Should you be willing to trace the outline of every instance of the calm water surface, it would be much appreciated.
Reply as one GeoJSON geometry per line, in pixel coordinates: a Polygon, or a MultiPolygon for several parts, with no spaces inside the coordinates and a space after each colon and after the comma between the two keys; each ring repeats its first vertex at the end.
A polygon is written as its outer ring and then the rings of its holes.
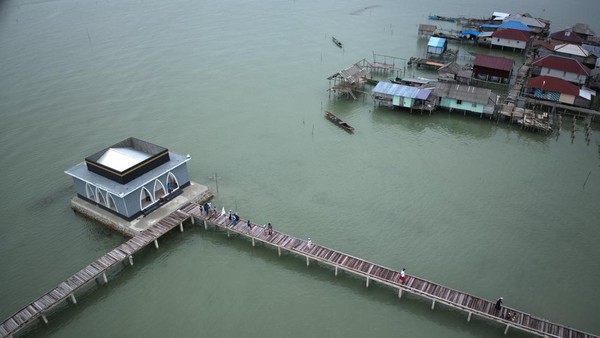
{"type": "MultiPolygon", "coordinates": [[[[447,112],[426,116],[374,108],[370,99],[329,99],[327,77],[374,52],[404,58],[422,54],[424,44],[416,39],[416,28],[429,14],[487,16],[493,11],[527,12],[553,20],[553,31],[581,21],[600,33],[595,16],[599,8],[595,0],[561,1],[495,1],[305,1],[76,1],[6,1],[0,2],[0,185],[4,193],[0,195],[0,316],[2,320],[125,240],[120,236],[71,212],[68,202],[74,193],[70,178],[62,172],[95,151],[132,135],[193,156],[190,167],[192,179],[215,190],[214,173],[220,178],[216,202],[260,223],[272,222],[277,229],[388,266],[490,299],[503,295],[506,305],[599,335],[600,219],[600,138],[596,124],[589,142],[584,139],[582,122],[578,122],[576,137],[525,133],[517,127],[447,112]],[[352,136],[323,119],[322,111],[330,109],[357,129],[352,136]],[[342,50],[330,43],[332,34],[345,44],[342,50]]],[[[148,249],[135,257],[135,265],[110,278],[110,283],[80,296],[78,304],[51,314],[49,326],[34,327],[26,335],[62,337],[98,336],[315,337],[502,337],[503,327],[479,319],[466,324],[466,315],[440,306],[432,313],[429,303],[411,295],[398,301],[395,291],[375,284],[365,289],[363,280],[344,274],[335,278],[332,270],[313,264],[307,269],[302,259],[287,254],[280,258],[275,250],[213,232],[194,229],[165,237],[158,251],[148,249]]],[[[431,77],[436,75],[411,71],[411,75],[431,77]]],[[[527,336],[511,330],[509,337],[527,336]]]]}

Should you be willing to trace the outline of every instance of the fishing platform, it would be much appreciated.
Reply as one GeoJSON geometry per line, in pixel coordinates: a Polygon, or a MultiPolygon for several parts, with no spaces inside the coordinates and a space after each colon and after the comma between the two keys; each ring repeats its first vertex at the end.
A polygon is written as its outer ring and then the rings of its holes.
{"type": "Polygon", "coordinates": [[[473,315],[493,321],[505,326],[504,333],[513,328],[544,337],[574,337],[589,338],[598,336],[546,320],[516,309],[503,306],[500,311],[496,310],[494,302],[409,274],[404,284],[400,280],[400,271],[390,268],[302,239],[294,237],[278,231],[271,231],[263,226],[240,219],[234,226],[225,212],[203,211],[200,204],[189,202],[140,233],[84,268],[20,310],[12,316],[0,324],[0,337],[11,337],[19,331],[39,319],[48,324],[48,313],[66,300],[76,305],[75,293],[91,281],[96,280],[105,285],[108,281],[106,275],[107,271],[117,266],[133,265],[133,255],[152,243],[158,249],[158,239],[171,230],[178,227],[183,233],[185,222],[190,221],[191,225],[197,224],[203,226],[206,231],[209,227],[226,232],[229,238],[233,234],[250,239],[253,246],[260,242],[276,248],[279,256],[285,251],[305,258],[307,267],[313,261],[332,267],[336,277],[342,270],[366,279],[366,288],[372,282],[377,282],[395,289],[399,298],[406,292],[429,299],[433,311],[437,303],[468,313],[467,319],[469,323],[473,315]]]}

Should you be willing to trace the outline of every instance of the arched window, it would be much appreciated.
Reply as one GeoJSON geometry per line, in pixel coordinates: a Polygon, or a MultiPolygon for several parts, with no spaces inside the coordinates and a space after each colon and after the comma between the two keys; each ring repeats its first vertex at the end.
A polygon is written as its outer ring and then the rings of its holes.
{"type": "Polygon", "coordinates": [[[86,197],[90,200],[96,201],[95,190],[93,186],[88,183],[86,183],[86,197]]]}
{"type": "Polygon", "coordinates": [[[177,180],[174,174],[170,172],[169,172],[167,176],[167,185],[168,193],[170,193],[180,188],[177,180]]]}
{"type": "Polygon", "coordinates": [[[118,210],[116,204],[112,195],[110,194],[108,194],[107,203],[108,201],[107,207],[110,209],[118,212],[118,210]]]}
{"type": "Polygon", "coordinates": [[[140,203],[141,209],[145,209],[146,208],[154,202],[152,198],[152,194],[144,187],[142,187],[140,194],[140,203]]]}
{"type": "Polygon", "coordinates": [[[96,201],[101,205],[106,206],[106,199],[103,191],[97,188],[96,189],[96,201]]]}
{"type": "Polygon", "coordinates": [[[157,200],[165,196],[165,189],[163,184],[157,179],[154,184],[154,199],[157,200]]]}

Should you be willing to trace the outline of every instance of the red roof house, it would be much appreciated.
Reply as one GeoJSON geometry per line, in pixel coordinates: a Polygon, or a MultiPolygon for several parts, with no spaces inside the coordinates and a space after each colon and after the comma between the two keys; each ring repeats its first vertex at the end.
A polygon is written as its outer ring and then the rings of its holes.
{"type": "Polygon", "coordinates": [[[556,55],[547,55],[540,58],[533,62],[533,66],[540,67],[541,69],[539,73],[541,75],[553,76],[571,82],[578,84],[584,84],[587,80],[591,70],[577,60],[567,57],[556,55]]]}
{"type": "Polygon", "coordinates": [[[528,79],[528,87],[531,89],[539,89],[543,91],[552,92],[557,92],[562,94],[566,94],[574,96],[579,96],[579,87],[567,81],[557,78],[549,76],[540,76],[528,79]]]}
{"type": "Polygon", "coordinates": [[[574,44],[581,45],[585,42],[584,41],[581,37],[574,33],[570,30],[562,30],[564,31],[559,31],[551,34],[550,37],[553,43],[557,44],[564,43],[569,43],[574,44]]]}
{"type": "Polygon", "coordinates": [[[579,95],[580,90],[579,87],[565,80],[550,76],[541,76],[528,79],[528,87],[533,95],[534,97],[552,101],[560,102],[570,104],[574,104],[579,95]]]}
{"type": "Polygon", "coordinates": [[[514,59],[481,54],[477,54],[474,61],[473,71],[474,77],[485,80],[494,80],[494,78],[498,78],[500,82],[505,82],[507,83],[511,76],[514,63],[514,59]]]}
{"type": "Polygon", "coordinates": [[[508,28],[495,31],[492,35],[491,42],[492,46],[509,47],[515,50],[519,49],[523,51],[526,47],[530,37],[530,33],[522,30],[508,28]]]}

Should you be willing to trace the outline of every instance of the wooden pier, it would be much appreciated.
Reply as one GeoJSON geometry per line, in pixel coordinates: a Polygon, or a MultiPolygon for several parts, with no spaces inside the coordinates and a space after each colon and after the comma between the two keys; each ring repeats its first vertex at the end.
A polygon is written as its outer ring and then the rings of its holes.
{"type": "Polygon", "coordinates": [[[191,217],[185,210],[196,208],[197,204],[191,203],[163,218],[154,225],[109,252],[64,281],[57,286],[29,304],[4,321],[0,326],[0,337],[11,337],[19,331],[38,319],[48,324],[47,314],[54,308],[66,301],[76,304],[76,292],[92,281],[106,284],[108,280],[106,274],[111,268],[124,264],[133,265],[133,255],[140,250],[153,242],[158,250],[158,239],[169,231],[178,226],[183,232],[183,222],[191,217]]]}
{"type": "Polygon", "coordinates": [[[305,258],[308,267],[312,260],[332,267],[336,276],[343,270],[365,279],[367,288],[371,282],[377,282],[395,289],[399,298],[406,292],[430,299],[432,311],[438,303],[466,312],[468,323],[474,315],[505,325],[505,335],[511,327],[543,337],[568,337],[589,338],[598,336],[561,325],[549,321],[512,308],[504,307],[500,311],[496,311],[494,302],[408,274],[404,285],[400,280],[400,272],[330,248],[275,231],[270,234],[268,229],[253,223],[248,227],[248,220],[240,220],[234,226],[227,216],[216,212],[203,213],[199,204],[189,203],[159,221],[151,227],[122,244],[75,274],[22,309],[0,324],[0,337],[11,337],[25,327],[38,319],[48,324],[47,314],[64,301],[70,300],[71,304],[76,304],[75,293],[91,281],[95,280],[104,284],[108,282],[106,275],[108,270],[121,264],[133,265],[133,254],[153,242],[158,250],[158,239],[169,231],[177,227],[183,232],[183,222],[190,218],[193,224],[203,225],[206,230],[209,225],[227,232],[228,237],[235,234],[249,238],[254,246],[259,242],[275,247],[280,257],[284,250],[305,258]],[[506,318],[508,314],[512,314],[511,319],[506,318]]]}
{"type": "Polygon", "coordinates": [[[341,270],[346,271],[365,279],[366,287],[372,282],[377,282],[396,289],[400,299],[404,291],[430,299],[432,311],[438,303],[466,312],[468,323],[474,315],[497,322],[505,326],[504,333],[506,334],[510,327],[544,337],[578,337],[585,338],[598,336],[587,333],[552,322],[512,308],[504,307],[498,312],[495,308],[495,302],[491,301],[450,288],[419,277],[408,275],[404,285],[400,280],[400,271],[385,267],[306,240],[293,237],[277,231],[272,231],[272,235],[262,226],[252,223],[248,226],[247,220],[239,220],[234,227],[226,214],[215,213],[202,213],[199,206],[186,210],[201,223],[204,224],[205,230],[210,225],[227,232],[228,238],[233,234],[241,235],[250,239],[253,246],[261,242],[276,248],[280,257],[284,250],[305,258],[308,267],[311,260],[325,264],[333,268],[336,277],[341,270]],[[513,319],[506,319],[509,313],[514,314],[513,319]]]}

